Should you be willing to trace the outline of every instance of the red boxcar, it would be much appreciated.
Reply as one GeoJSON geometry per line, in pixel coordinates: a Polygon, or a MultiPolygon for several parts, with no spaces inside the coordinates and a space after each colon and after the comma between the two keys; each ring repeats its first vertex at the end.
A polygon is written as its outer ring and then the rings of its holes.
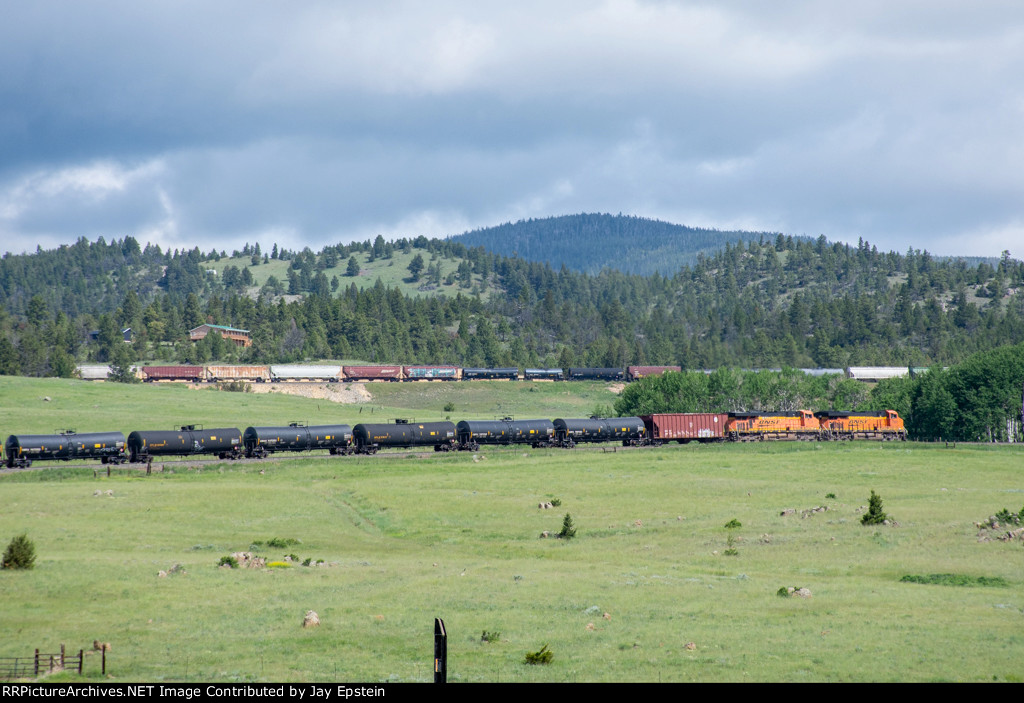
{"type": "Polygon", "coordinates": [[[683,443],[691,441],[708,442],[725,441],[728,414],[702,413],[671,413],[640,416],[647,429],[647,433],[652,442],[657,443],[674,440],[683,443]]]}

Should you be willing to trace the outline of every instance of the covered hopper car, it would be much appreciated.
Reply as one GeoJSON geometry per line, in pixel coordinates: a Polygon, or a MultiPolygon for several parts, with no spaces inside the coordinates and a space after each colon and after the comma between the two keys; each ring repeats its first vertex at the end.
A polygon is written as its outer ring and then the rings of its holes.
{"type": "Polygon", "coordinates": [[[143,366],[141,370],[143,379],[148,382],[175,381],[181,381],[197,383],[203,381],[207,378],[206,367],[202,366],[175,365],[171,366],[143,366]]]}
{"type": "Polygon", "coordinates": [[[650,441],[656,445],[669,441],[675,441],[679,443],[698,442],[720,442],[726,440],[726,428],[730,415],[723,413],[667,413],[642,416],[650,441]]]}
{"type": "Polygon", "coordinates": [[[393,382],[402,380],[403,376],[401,366],[344,366],[344,379],[347,381],[388,381],[393,382]]]}

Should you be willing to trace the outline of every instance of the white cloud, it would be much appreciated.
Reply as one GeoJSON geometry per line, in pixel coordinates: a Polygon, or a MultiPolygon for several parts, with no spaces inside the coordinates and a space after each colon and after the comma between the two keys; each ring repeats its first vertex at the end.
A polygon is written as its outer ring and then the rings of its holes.
{"type": "Polygon", "coordinates": [[[0,189],[0,218],[13,219],[36,207],[45,207],[54,200],[69,198],[95,202],[126,191],[130,187],[141,181],[153,179],[165,170],[162,161],[157,159],[132,168],[107,161],[102,161],[86,165],[36,171],[19,178],[13,183],[0,189]]]}
{"type": "Polygon", "coordinates": [[[382,221],[375,224],[361,226],[345,235],[343,241],[357,241],[374,240],[379,234],[387,240],[402,238],[414,238],[421,235],[430,238],[437,238],[466,231],[480,225],[474,223],[462,213],[454,210],[419,210],[407,213],[399,219],[391,222],[382,221]]]}

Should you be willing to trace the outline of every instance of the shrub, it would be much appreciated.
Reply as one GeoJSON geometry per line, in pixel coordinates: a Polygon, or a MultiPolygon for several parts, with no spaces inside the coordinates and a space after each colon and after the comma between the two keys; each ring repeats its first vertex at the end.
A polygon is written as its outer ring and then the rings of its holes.
{"type": "Polygon", "coordinates": [[[727,529],[734,529],[742,527],[742,523],[736,519],[732,519],[727,523],[723,526],[727,529]]]}
{"type": "Polygon", "coordinates": [[[562,528],[557,537],[565,539],[570,539],[576,537],[576,528],[570,514],[568,513],[564,516],[562,528]]]}
{"type": "Polygon", "coordinates": [[[872,489],[869,501],[869,507],[868,511],[862,518],[862,524],[867,525],[874,525],[883,523],[890,518],[882,511],[882,499],[872,489]]]}
{"type": "Polygon", "coordinates": [[[454,412],[456,408],[455,404],[453,402],[449,402],[442,408],[446,412],[454,412]]]}
{"type": "Polygon", "coordinates": [[[218,563],[218,567],[226,565],[233,569],[239,568],[239,564],[236,558],[232,556],[223,556],[218,563]]]}
{"type": "Polygon", "coordinates": [[[491,642],[495,642],[500,641],[501,633],[497,631],[492,632],[484,630],[481,637],[481,641],[489,643],[491,642]]]}
{"type": "Polygon", "coordinates": [[[996,513],[994,517],[1001,523],[1006,524],[1012,523],[1015,524],[1020,524],[1023,516],[1024,516],[1024,509],[1023,507],[1019,513],[1012,513],[1008,509],[1004,508],[996,513]]]}
{"type": "Polygon", "coordinates": [[[549,665],[553,658],[553,654],[548,648],[547,644],[536,652],[528,652],[525,656],[524,663],[531,665],[549,665]]]}
{"type": "Polygon", "coordinates": [[[826,493],[826,499],[828,499],[835,500],[837,497],[835,493],[826,493]]]}
{"type": "Polygon", "coordinates": [[[1000,587],[1008,587],[1009,583],[1002,577],[987,577],[983,576],[973,577],[961,574],[945,574],[911,575],[903,575],[900,582],[933,585],[939,585],[969,587],[977,586],[1000,587]]]}
{"type": "Polygon", "coordinates": [[[562,501],[558,498],[552,498],[551,503],[552,507],[559,507],[562,505],[562,501]]]}
{"type": "Polygon", "coordinates": [[[33,569],[35,560],[35,548],[33,542],[27,538],[27,534],[23,534],[13,538],[7,547],[0,562],[0,566],[4,569],[33,569]]]}

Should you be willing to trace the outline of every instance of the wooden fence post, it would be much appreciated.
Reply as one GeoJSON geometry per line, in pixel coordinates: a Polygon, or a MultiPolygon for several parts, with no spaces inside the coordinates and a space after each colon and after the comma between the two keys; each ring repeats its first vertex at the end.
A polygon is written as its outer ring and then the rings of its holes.
{"type": "Polygon", "coordinates": [[[39,650],[35,648],[34,661],[34,676],[38,678],[39,672],[39,650]]]}

